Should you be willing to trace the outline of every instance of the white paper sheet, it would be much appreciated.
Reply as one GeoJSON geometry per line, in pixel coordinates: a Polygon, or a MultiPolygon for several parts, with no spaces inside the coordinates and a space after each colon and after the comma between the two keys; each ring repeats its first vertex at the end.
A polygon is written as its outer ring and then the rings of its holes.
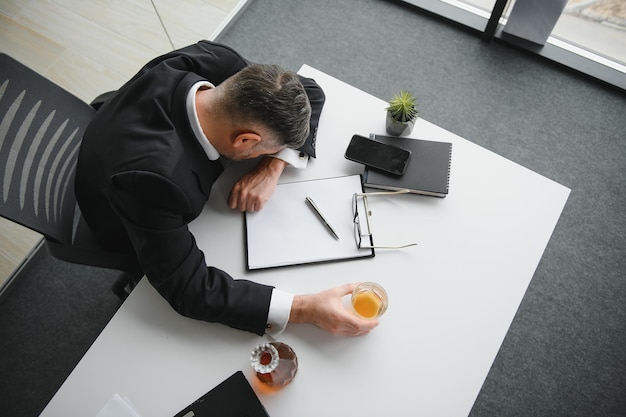
{"type": "Polygon", "coordinates": [[[371,249],[358,249],[355,241],[352,208],[352,194],[362,192],[361,179],[359,175],[348,176],[279,184],[271,198],[261,211],[253,213],[246,213],[246,225],[248,268],[252,270],[265,268],[368,257],[374,256],[371,249]],[[324,216],[336,231],[340,239],[335,239],[304,199],[308,196],[314,201],[324,216]]]}

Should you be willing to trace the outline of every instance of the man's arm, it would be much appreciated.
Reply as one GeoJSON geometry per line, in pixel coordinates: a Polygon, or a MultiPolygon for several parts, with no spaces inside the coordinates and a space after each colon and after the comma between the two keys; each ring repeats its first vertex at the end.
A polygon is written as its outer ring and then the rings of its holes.
{"type": "Polygon", "coordinates": [[[326,290],[316,294],[300,295],[296,295],[293,300],[289,322],[292,323],[310,323],[315,325],[323,330],[333,334],[349,336],[359,336],[367,334],[379,324],[379,321],[375,319],[365,319],[358,317],[343,306],[342,298],[352,292],[357,284],[353,283],[326,290]]]}
{"type": "MultiPolygon", "coordinates": [[[[176,311],[185,316],[211,322],[216,322],[262,335],[267,331],[268,319],[274,288],[247,280],[235,280],[225,272],[214,267],[207,267],[204,257],[183,219],[187,200],[172,183],[157,175],[143,172],[126,172],[115,176],[112,186],[112,205],[122,220],[146,275],[154,287],[176,311]],[[141,190],[159,191],[146,193],[141,190]]],[[[352,292],[356,284],[346,284],[319,293],[294,296],[291,305],[284,313],[290,323],[311,323],[330,333],[349,336],[357,336],[366,334],[378,325],[378,321],[359,318],[343,307],[342,298],[352,292]]]]}
{"type": "Polygon", "coordinates": [[[299,76],[301,82],[304,87],[311,106],[310,132],[304,144],[298,151],[300,151],[311,157],[316,158],[316,146],[317,132],[322,110],[325,102],[325,95],[321,87],[312,79],[299,76]]]}
{"type": "Polygon", "coordinates": [[[272,157],[263,157],[258,164],[255,169],[245,175],[236,182],[232,189],[228,200],[228,204],[231,209],[237,209],[241,211],[255,212],[260,210],[270,198],[277,185],[279,178],[287,164],[284,160],[272,157]]]}
{"type": "Polygon", "coordinates": [[[273,288],[246,280],[235,280],[225,272],[215,267],[207,267],[205,259],[188,227],[186,220],[190,214],[190,205],[186,197],[177,186],[164,177],[146,171],[129,171],[114,175],[110,185],[110,202],[123,223],[142,267],[149,281],[177,312],[185,316],[206,321],[222,323],[232,327],[262,335],[266,329],[268,313],[273,288]]]}

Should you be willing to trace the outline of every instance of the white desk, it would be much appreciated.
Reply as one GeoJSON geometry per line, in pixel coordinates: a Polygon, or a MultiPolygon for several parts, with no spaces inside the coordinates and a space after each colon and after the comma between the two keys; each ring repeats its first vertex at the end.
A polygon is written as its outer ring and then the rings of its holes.
{"type": "MultiPolygon", "coordinates": [[[[450,194],[446,199],[409,195],[372,199],[373,227],[377,242],[420,242],[417,247],[394,251],[380,251],[371,259],[246,273],[242,215],[228,209],[225,201],[236,174],[229,168],[216,185],[205,210],[191,227],[209,262],[230,272],[234,277],[251,279],[297,293],[314,292],[351,281],[372,280],[381,283],[389,292],[390,306],[379,327],[368,336],[357,338],[334,337],[308,325],[290,325],[280,339],[293,347],[299,358],[299,371],[293,383],[280,392],[269,395],[254,387],[272,417],[357,415],[364,416],[468,416],[568,198],[569,189],[421,119],[411,136],[453,142],[450,194]]],[[[129,398],[144,417],[172,416],[239,368],[253,382],[248,353],[262,338],[247,333],[178,316],[144,279],[132,293],[43,412],[42,416],[94,416],[115,392],[129,398]]],[[[362,166],[343,159],[344,150],[352,134],[384,133],[384,102],[305,65],[299,73],[316,79],[328,95],[318,131],[318,158],[304,171],[288,171],[282,181],[329,177],[362,172],[362,166]]]]}

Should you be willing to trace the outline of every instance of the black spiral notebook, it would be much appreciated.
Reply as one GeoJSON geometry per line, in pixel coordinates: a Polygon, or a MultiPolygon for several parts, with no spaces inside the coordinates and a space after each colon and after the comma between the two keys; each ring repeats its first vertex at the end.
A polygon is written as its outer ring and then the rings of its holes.
{"type": "Polygon", "coordinates": [[[440,197],[446,197],[448,193],[451,163],[452,149],[452,143],[402,137],[395,137],[371,134],[370,138],[406,149],[411,151],[411,156],[405,173],[401,176],[386,173],[366,166],[363,176],[363,186],[388,190],[409,189],[411,193],[440,197]]]}
{"type": "Polygon", "coordinates": [[[269,415],[261,403],[244,375],[242,371],[237,371],[224,381],[174,416],[177,417],[269,417],[269,415]]]}

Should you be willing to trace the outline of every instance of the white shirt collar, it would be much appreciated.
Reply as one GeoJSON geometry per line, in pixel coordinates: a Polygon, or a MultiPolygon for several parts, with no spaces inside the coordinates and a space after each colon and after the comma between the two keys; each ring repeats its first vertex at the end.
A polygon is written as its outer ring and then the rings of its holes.
{"type": "Polygon", "coordinates": [[[204,150],[207,156],[211,160],[215,160],[219,159],[220,155],[207,138],[202,130],[196,111],[196,92],[202,87],[214,88],[214,85],[207,81],[199,81],[192,86],[187,96],[186,103],[187,111],[191,127],[197,139],[204,150]]]}
{"type": "MultiPolygon", "coordinates": [[[[201,87],[205,86],[214,89],[214,85],[207,81],[199,81],[192,86],[187,96],[186,101],[187,112],[192,130],[200,144],[204,150],[209,160],[216,160],[220,158],[220,155],[210,142],[203,132],[197,115],[195,103],[196,103],[196,93],[201,87]]],[[[293,149],[286,148],[274,155],[270,155],[283,160],[293,167],[301,169],[305,168],[308,164],[308,156],[303,153],[293,149]]]]}

